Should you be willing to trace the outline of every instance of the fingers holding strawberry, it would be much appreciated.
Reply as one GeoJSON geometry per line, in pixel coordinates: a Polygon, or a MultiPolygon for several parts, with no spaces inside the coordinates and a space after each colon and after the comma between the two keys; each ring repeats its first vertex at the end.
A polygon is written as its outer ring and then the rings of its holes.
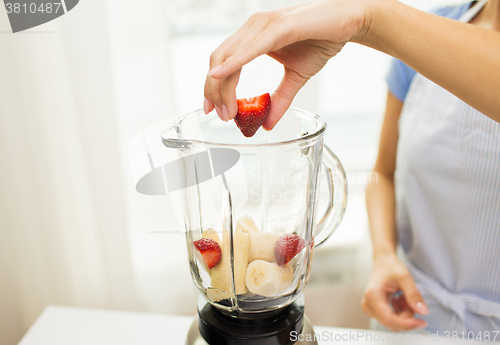
{"type": "Polygon", "coordinates": [[[276,90],[272,95],[273,108],[271,110],[269,115],[263,124],[263,128],[267,130],[272,130],[282,117],[290,106],[294,98],[300,89],[304,86],[308,79],[301,76],[299,74],[292,70],[285,68],[285,74],[280,84],[276,90]]]}
{"type": "Polygon", "coordinates": [[[210,68],[205,85],[205,96],[208,101],[204,107],[206,113],[214,107],[221,118],[226,121],[233,118],[237,115],[235,90],[241,68],[258,56],[266,54],[281,63],[285,69],[285,74],[281,83],[272,95],[273,108],[263,127],[269,130],[273,128],[283,115],[302,86],[324,66],[329,59],[337,54],[347,42],[366,30],[367,0],[319,0],[312,2],[307,2],[274,10],[256,13],[247,20],[244,25],[222,43],[212,54],[210,60],[210,68]]]}
{"type": "Polygon", "coordinates": [[[426,315],[428,311],[424,301],[410,273],[397,257],[393,256],[375,261],[367,288],[366,289],[361,303],[364,310],[368,315],[375,318],[384,326],[394,331],[407,330],[426,327],[427,323],[423,320],[415,317],[415,314],[426,315]]]}

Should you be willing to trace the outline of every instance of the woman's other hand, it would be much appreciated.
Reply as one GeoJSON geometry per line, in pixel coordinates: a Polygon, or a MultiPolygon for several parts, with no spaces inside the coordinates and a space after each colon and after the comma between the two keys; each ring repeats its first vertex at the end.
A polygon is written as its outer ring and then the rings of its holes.
{"type": "Polygon", "coordinates": [[[425,315],[428,314],[428,310],[422,297],[409,271],[395,255],[391,255],[376,260],[373,266],[369,282],[367,287],[361,304],[365,312],[370,316],[375,318],[384,326],[394,331],[407,330],[426,327],[427,323],[423,320],[413,317],[417,314],[425,315]],[[389,296],[399,291],[402,291],[406,300],[408,308],[399,313],[394,312],[389,304],[389,296]]]}

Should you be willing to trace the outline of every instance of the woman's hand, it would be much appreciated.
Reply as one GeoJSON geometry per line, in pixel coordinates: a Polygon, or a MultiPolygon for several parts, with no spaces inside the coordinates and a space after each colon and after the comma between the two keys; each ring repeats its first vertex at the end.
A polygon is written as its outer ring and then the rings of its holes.
{"type": "Polygon", "coordinates": [[[205,85],[204,109],[206,114],[215,108],[219,116],[226,121],[235,118],[237,111],[235,88],[238,82],[242,66],[261,55],[266,54],[284,65],[284,76],[280,84],[273,94],[271,111],[263,126],[269,130],[273,128],[283,115],[302,86],[323,67],[330,58],[336,55],[353,36],[363,34],[365,22],[365,11],[362,0],[319,0],[275,10],[257,13],[251,16],[243,26],[219,46],[212,54],[210,60],[210,68],[205,85]]]}
{"type": "Polygon", "coordinates": [[[382,258],[378,258],[374,263],[369,282],[362,301],[362,306],[365,312],[370,316],[375,318],[383,325],[393,331],[408,330],[427,327],[427,323],[423,320],[414,318],[415,313],[423,315],[428,314],[428,310],[422,297],[416,286],[414,281],[409,271],[394,254],[382,258]],[[396,315],[389,305],[389,295],[398,291],[402,291],[409,308],[396,315]]]}
{"type": "Polygon", "coordinates": [[[271,112],[263,127],[271,130],[280,119],[301,87],[324,66],[328,59],[338,53],[345,43],[350,40],[379,50],[399,59],[427,78],[439,85],[495,121],[500,122],[500,104],[497,91],[500,87],[500,80],[494,72],[500,69],[500,34],[495,31],[458,22],[414,9],[396,0],[314,0],[309,2],[276,10],[254,14],[240,29],[221,44],[211,55],[210,68],[205,85],[204,109],[206,113],[216,108],[220,117],[227,121],[236,115],[237,109],[235,90],[242,66],[261,55],[267,54],[283,64],[285,68],[284,78],[272,96],[271,112]]]}

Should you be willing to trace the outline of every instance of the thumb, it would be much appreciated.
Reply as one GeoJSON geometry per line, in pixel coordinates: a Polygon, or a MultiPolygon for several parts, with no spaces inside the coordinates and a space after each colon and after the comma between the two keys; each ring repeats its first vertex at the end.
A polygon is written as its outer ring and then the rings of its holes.
{"type": "Polygon", "coordinates": [[[285,67],[285,71],[284,76],[280,84],[272,95],[271,110],[263,125],[264,129],[271,130],[278,122],[290,106],[294,98],[300,89],[304,86],[308,79],[304,78],[294,71],[285,67]]]}
{"type": "Polygon", "coordinates": [[[429,312],[427,307],[422,296],[419,291],[412,277],[408,273],[408,276],[406,276],[399,281],[399,284],[403,292],[408,305],[415,312],[421,315],[427,315],[429,312]]]}

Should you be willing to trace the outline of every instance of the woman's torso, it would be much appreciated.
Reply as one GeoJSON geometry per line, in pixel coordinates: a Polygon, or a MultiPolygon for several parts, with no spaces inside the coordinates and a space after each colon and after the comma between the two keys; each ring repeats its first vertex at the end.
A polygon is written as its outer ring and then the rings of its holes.
{"type": "Polygon", "coordinates": [[[432,313],[427,317],[430,330],[451,331],[500,330],[500,242],[500,124],[483,115],[437,85],[417,73],[409,89],[400,118],[397,163],[395,177],[398,237],[406,259],[432,313]]]}

